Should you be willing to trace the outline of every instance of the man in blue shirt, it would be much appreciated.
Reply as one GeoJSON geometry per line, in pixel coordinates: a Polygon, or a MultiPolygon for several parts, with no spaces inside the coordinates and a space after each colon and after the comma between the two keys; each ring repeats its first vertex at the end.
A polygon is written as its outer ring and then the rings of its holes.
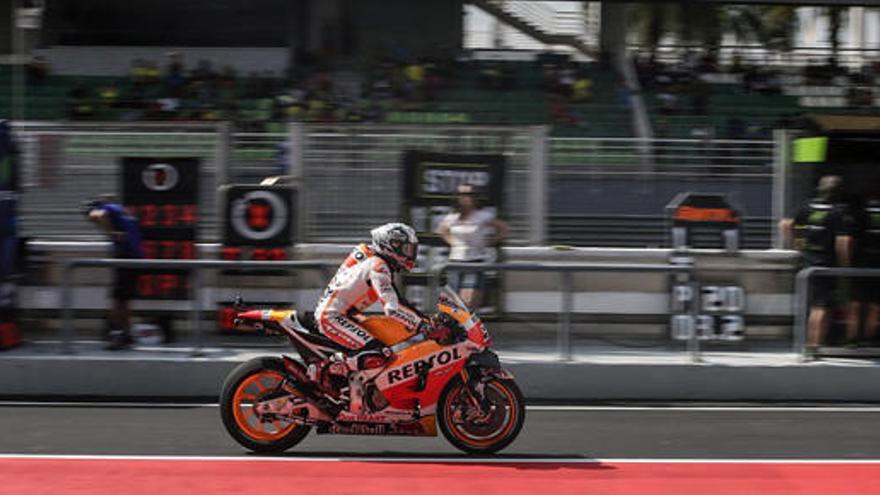
{"type": "MultiPolygon", "coordinates": [[[[144,257],[141,242],[141,234],[137,219],[128,213],[124,207],[109,195],[86,203],[85,212],[88,219],[100,227],[112,241],[112,257],[120,259],[140,259],[144,257]]],[[[106,349],[113,350],[124,349],[133,342],[129,331],[131,314],[128,301],[136,296],[137,282],[137,270],[118,267],[115,271],[112,293],[113,305],[110,315],[109,343],[106,349]]]]}

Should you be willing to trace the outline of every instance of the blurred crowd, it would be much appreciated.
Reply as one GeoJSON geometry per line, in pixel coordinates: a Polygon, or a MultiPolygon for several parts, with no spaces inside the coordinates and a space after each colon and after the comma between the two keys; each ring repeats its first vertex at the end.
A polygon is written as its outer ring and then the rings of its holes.
{"type": "MultiPolygon", "coordinates": [[[[593,102],[595,64],[574,63],[568,56],[550,53],[541,54],[535,63],[540,80],[525,79],[520,71],[521,63],[473,60],[467,53],[431,58],[381,56],[369,63],[367,71],[333,71],[309,59],[284,75],[270,71],[242,74],[233,66],[217,67],[205,59],[192,66],[187,66],[181,53],[167,53],[164,63],[143,59],[133,59],[127,77],[95,84],[93,80],[83,78],[73,84],[67,93],[66,112],[68,118],[76,120],[98,119],[207,121],[232,120],[245,130],[262,130],[265,123],[293,121],[334,123],[341,122],[385,122],[390,112],[431,112],[444,90],[464,87],[488,91],[534,90],[543,92],[549,105],[546,120],[556,125],[586,127],[589,116],[577,110],[578,105],[593,102]]],[[[33,84],[41,84],[50,70],[44,60],[33,69],[33,84]]],[[[627,105],[628,94],[620,93],[620,103],[627,105]]]]}
{"type": "Polygon", "coordinates": [[[740,56],[734,55],[726,66],[721,66],[713,54],[703,51],[692,51],[675,63],[661,63],[646,56],[636,57],[636,68],[643,91],[654,96],[658,137],[671,137],[668,116],[704,117],[719,111],[728,118],[722,125],[696,125],[689,130],[690,137],[711,137],[727,139],[754,139],[767,137],[773,128],[785,128],[800,127],[804,113],[808,110],[794,102],[790,111],[770,119],[760,118],[762,101],[756,98],[753,106],[738,108],[715,108],[712,103],[713,93],[718,90],[718,81],[724,81],[725,91],[731,90],[739,94],[761,96],[783,95],[786,87],[803,86],[821,96],[843,95],[843,101],[836,101],[827,107],[844,107],[848,111],[865,111],[875,106],[874,90],[880,71],[880,62],[867,63],[856,69],[841,66],[832,56],[825,59],[807,59],[786,68],[747,62],[740,56]]]}
{"type": "Polygon", "coordinates": [[[127,78],[109,82],[99,87],[90,86],[86,81],[79,81],[70,89],[67,99],[67,116],[72,119],[91,119],[111,112],[126,120],[233,120],[246,127],[272,121],[343,122],[383,121],[388,111],[418,109],[426,102],[434,100],[438,91],[454,74],[454,61],[425,59],[397,60],[386,58],[377,61],[369,72],[358,77],[363,82],[358,88],[340,87],[339,80],[319,65],[307,65],[283,75],[270,71],[241,74],[232,66],[215,67],[210,61],[202,60],[192,67],[187,67],[180,53],[169,53],[164,67],[153,61],[141,59],[133,60],[127,78]]]}

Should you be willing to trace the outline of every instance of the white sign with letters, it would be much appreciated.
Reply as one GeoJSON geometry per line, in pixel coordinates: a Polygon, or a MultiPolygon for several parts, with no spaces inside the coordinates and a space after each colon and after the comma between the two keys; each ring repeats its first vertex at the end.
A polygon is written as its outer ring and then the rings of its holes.
{"type": "Polygon", "coordinates": [[[699,340],[740,341],[745,338],[745,323],[742,314],[745,310],[746,304],[745,293],[741,286],[729,285],[707,285],[699,287],[699,314],[694,316],[688,312],[690,305],[695,303],[695,293],[690,285],[677,284],[672,287],[672,315],[670,323],[672,338],[676,340],[689,340],[695,333],[699,340]]]}

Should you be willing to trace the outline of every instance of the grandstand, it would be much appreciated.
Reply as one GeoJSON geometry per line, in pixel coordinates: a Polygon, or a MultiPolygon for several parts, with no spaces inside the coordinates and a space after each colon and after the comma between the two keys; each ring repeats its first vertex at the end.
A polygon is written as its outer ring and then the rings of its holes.
{"type": "MultiPolygon", "coordinates": [[[[832,51],[823,46],[781,51],[736,40],[718,49],[710,68],[700,66],[703,47],[670,39],[651,49],[657,60],[646,64],[648,50],[627,39],[620,5],[476,1],[416,8],[413,19],[430,20],[433,43],[397,15],[402,6],[332,3],[296,10],[273,3],[285,21],[265,31],[241,27],[233,46],[223,47],[218,31],[236,26],[236,10],[205,1],[181,6],[135,2],[135,10],[145,18],[184,18],[204,9],[214,26],[186,32],[172,27],[161,47],[151,29],[137,26],[118,9],[85,2],[78,6],[47,3],[43,28],[19,57],[8,57],[0,73],[0,114],[40,123],[28,128],[25,153],[31,162],[55,164],[67,181],[78,174],[98,173],[95,163],[109,164],[110,151],[139,156],[157,149],[178,150],[179,144],[139,123],[162,122],[177,130],[192,125],[204,132],[198,153],[225,163],[225,176],[246,182],[291,170],[291,162],[302,171],[316,167],[342,139],[357,139],[363,150],[333,157],[341,169],[361,167],[364,174],[377,172],[408,146],[430,147],[439,151],[496,151],[511,156],[527,156],[534,143],[523,144],[532,125],[545,127],[542,161],[549,189],[545,193],[544,239],[559,244],[642,247],[665,246],[663,204],[684,188],[722,192],[744,204],[745,220],[744,246],[768,247],[771,239],[771,183],[776,150],[772,130],[799,127],[801,117],[809,112],[875,113],[873,51],[864,47],[839,49],[839,70],[830,72],[821,65],[832,51]],[[86,22],[88,10],[103,8],[121,21],[114,27],[96,27],[86,22]],[[332,30],[323,33],[316,27],[335,16],[349,20],[351,40],[332,30]],[[375,21],[386,18],[398,23],[394,41],[383,36],[375,21]],[[126,139],[103,133],[108,122],[119,122],[126,139]],[[440,140],[433,143],[415,140],[405,129],[440,140]],[[494,129],[491,145],[483,141],[483,126],[494,129]],[[291,145],[291,135],[304,138],[300,150],[291,145]],[[115,36],[120,45],[103,44],[115,36]]],[[[34,208],[25,214],[27,233],[52,238],[72,238],[81,222],[64,218],[65,206],[33,189],[24,196],[34,208]]],[[[337,223],[346,213],[332,212],[322,220],[339,227],[318,235],[314,240],[353,238],[348,230],[372,216],[337,223]]],[[[270,15],[254,10],[251,26],[266,22],[270,15]]],[[[396,196],[399,191],[382,188],[371,191],[396,196]]],[[[513,216],[525,215],[526,208],[508,212],[513,216]]],[[[521,195],[511,182],[508,195],[521,195]]]]}

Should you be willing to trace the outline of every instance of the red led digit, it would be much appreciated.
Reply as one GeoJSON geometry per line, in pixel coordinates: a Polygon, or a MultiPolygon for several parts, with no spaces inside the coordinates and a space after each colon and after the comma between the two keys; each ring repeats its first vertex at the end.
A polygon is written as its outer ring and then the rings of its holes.
{"type": "Polygon", "coordinates": [[[179,225],[179,206],[172,204],[166,204],[162,206],[163,219],[162,224],[165,227],[173,227],[179,225]]]}
{"type": "Polygon", "coordinates": [[[180,209],[180,220],[181,224],[186,225],[195,225],[197,221],[197,209],[195,205],[182,205],[180,209]]]}
{"type": "Polygon", "coordinates": [[[268,258],[268,250],[261,248],[254,248],[252,254],[252,259],[258,261],[266,261],[268,258]]]}
{"type": "Polygon", "coordinates": [[[143,227],[155,227],[157,224],[158,206],[151,204],[141,206],[141,223],[143,227]]]}
{"type": "Polygon", "coordinates": [[[158,276],[158,291],[161,295],[166,296],[170,295],[179,285],[177,280],[178,276],[173,274],[162,274],[158,276]]]}
{"type": "Polygon", "coordinates": [[[277,248],[271,250],[269,256],[271,260],[278,261],[283,261],[287,259],[287,254],[285,249],[277,248]]]}
{"type": "Polygon", "coordinates": [[[195,245],[194,241],[184,241],[180,243],[179,259],[196,259],[195,245]]]}
{"type": "Polygon", "coordinates": [[[234,247],[224,247],[222,251],[222,259],[227,260],[232,260],[232,261],[241,259],[241,249],[234,247]]]}
{"type": "Polygon", "coordinates": [[[138,275],[137,284],[137,288],[138,294],[144,297],[151,297],[154,295],[153,286],[153,276],[148,274],[138,275]]]}
{"type": "Polygon", "coordinates": [[[148,240],[143,242],[143,250],[145,258],[150,259],[155,259],[158,257],[157,248],[157,242],[152,240],[148,240]]]}
{"type": "Polygon", "coordinates": [[[159,257],[163,259],[175,259],[175,241],[166,240],[158,241],[160,249],[159,257]]]}

